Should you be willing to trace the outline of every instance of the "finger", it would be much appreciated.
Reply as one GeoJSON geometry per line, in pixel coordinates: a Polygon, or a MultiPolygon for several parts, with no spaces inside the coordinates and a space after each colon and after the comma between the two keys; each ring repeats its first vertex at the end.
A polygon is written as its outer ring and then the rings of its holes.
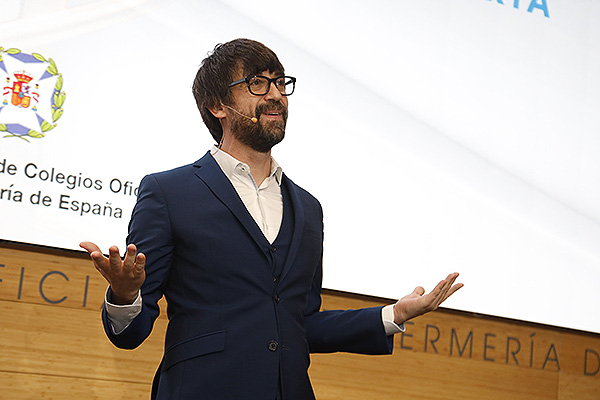
{"type": "Polygon", "coordinates": [[[439,282],[429,295],[431,296],[431,305],[436,308],[449,296],[448,293],[457,277],[458,277],[458,273],[452,273],[447,276],[447,278],[439,282]]]}
{"type": "Polygon", "coordinates": [[[459,273],[455,272],[450,274],[445,278],[448,280],[452,280],[452,281],[456,280],[456,279],[459,275],[459,273]]]}
{"type": "Polygon", "coordinates": [[[95,251],[90,254],[90,257],[92,260],[96,269],[100,269],[104,270],[110,268],[109,261],[100,251],[95,251]]]}
{"type": "Polygon", "coordinates": [[[79,243],[79,246],[84,249],[90,254],[96,251],[101,252],[99,247],[94,243],[86,241],[79,243]]]}
{"type": "Polygon", "coordinates": [[[127,249],[125,257],[123,264],[125,270],[127,271],[131,271],[134,269],[134,265],[136,261],[136,257],[137,249],[135,245],[131,244],[127,245],[127,249]]]}
{"type": "Polygon", "coordinates": [[[459,274],[457,273],[452,273],[448,275],[444,281],[444,284],[442,289],[444,292],[444,294],[451,288],[457,278],[459,274]]]}
{"type": "Polygon", "coordinates": [[[446,279],[446,283],[445,287],[442,291],[443,295],[439,301],[438,306],[449,298],[451,295],[464,286],[462,283],[453,284],[459,275],[458,273],[451,273],[446,279]]]}
{"type": "Polygon", "coordinates": [[[457,278],[459,274],[457,273],[452,273],[448,275],[448,277],[444,280],[445,282],[441,291],[441,301],[445,300],[448,296],[448,293],[457,278]]]}
{"type": "Polygon", "coordinates": [[[91,242],[80,242],[80,246],[88,252],[94,264],[95,268],[99,270],[103,269],[108,268],[108,259],[104,256],[99,247],[95,244],[91,242]]]}
{"type": "Polygon", "coordinates": [[[118,247],[113,245],[109,249],[109,256],[110,266],[113,270],[117,271],[119,271],[123,268],[121,268],[122,262],[118,247]]]}
{"type": "Polygon", "coordinates": [[[443,299],[443,296],[447,291],[451,285],[450,280],[449,281],[450,276],[445,279],[439,282],[435,287],[429,294],[436,299],[442,297],[443,299]]]}
{"type": "Polygon", "coordinates": [[[452,287],[448,292],[445,297],[443,301],[444,301],[448,298],[458,290],[464,286],[464,284],[460,283],[453,285],[452,287]]]}
{"type": "Polygon", "coordinates": [[[99,247],[95,244],[91,242],[81,242],[80,246],[88,252],[95,268],[105,279],[106,281],[110,283],[108,272],[110,269],[110,263],[108,258],[104,256],[99,247]]]}
{"type": "Polygon", "coordinates": [[[135,267],[134,272],[137,274],[143,273],[145,268],[146,256],[142,253],[138,253],[136,259],[135,267]]]}

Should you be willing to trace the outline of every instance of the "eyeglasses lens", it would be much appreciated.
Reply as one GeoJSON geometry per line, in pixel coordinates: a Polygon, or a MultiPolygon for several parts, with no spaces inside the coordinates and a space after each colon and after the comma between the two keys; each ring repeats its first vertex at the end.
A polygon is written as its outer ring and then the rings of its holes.
{"type": "MultiPolygon", "coordinates": [[[[264,77],[257,76],[249,79],[248,82],[248,86],[252,94],[261,96],[267,94],[270,89],[270,80],[264,77]]],[[[289,77],[284,76],[276,79],[273,83],[277,89],[281,94],[285,96],[289,95],[293,93],[295,84],[293,79],[289,77]]]]}

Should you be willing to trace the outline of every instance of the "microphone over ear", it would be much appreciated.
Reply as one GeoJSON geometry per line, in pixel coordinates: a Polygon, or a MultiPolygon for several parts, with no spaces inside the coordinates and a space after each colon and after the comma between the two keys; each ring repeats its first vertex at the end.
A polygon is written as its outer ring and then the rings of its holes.
{"type": "Polygon", "coordinates": [[[255,117],[246,116],[237,110],[229,106],[222,103],[221,104],[221,105],[233,111],[239,115],[250,120],[254,123],[257,123],[258,121],[259,120],[255,117]]]}

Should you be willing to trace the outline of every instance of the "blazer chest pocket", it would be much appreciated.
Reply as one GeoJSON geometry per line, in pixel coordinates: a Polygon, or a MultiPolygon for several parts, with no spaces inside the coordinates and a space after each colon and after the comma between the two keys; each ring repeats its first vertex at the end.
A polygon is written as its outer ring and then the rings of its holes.
{"type": "Polygon", "coordinates": [[[164,356],[162,368],[166,370],[178,363],[184,361],[207,354],[223,351],[225,347],[226,330],[222,330],[209,333],[185,340],[173,346],[166,351],[164,356]]]}

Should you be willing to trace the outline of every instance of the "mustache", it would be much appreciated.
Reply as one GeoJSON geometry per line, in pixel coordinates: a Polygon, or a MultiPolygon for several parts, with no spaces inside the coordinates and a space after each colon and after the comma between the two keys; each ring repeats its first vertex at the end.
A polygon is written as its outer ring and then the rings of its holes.
{"type": "Polygon", "coordinates": [[[274,100],[270,100],[265,103],[258,105],[255,110],[255,115],[260,116],[263,112],[268,111],[276,111],[281,113],[284,118],[287,118],[287,108],[279,101],[274,100]]]}

